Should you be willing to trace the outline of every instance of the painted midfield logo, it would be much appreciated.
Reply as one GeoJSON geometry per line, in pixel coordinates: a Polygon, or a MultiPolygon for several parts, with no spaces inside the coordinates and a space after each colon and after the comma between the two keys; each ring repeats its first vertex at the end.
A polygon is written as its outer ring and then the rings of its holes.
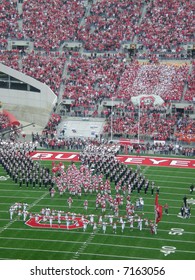
{"type": "MultiPolygon", "coordinates": [[[[83,221],[81,217],[75,217],[75,218],[73,221],[71,216],[67,219],[71,222],[70,223],[68,227],[67,225],[62,223],[59,226],[58,221],[58,217],[56,216],[54,216],[52,225],[51,225],[47,223],[43,222],[43,216],[39,216],[38,221],[35,220],[35,217],[30,218],[25,224],[31,227],[40,228],[57,228],[69,230],[80,228],[84,228],[83,227],[84,222],[88,223],[89,221],[85,219],[83,221]]],[[[61,222],[66,222],[65,217],[61,217],[61,222]]]]}

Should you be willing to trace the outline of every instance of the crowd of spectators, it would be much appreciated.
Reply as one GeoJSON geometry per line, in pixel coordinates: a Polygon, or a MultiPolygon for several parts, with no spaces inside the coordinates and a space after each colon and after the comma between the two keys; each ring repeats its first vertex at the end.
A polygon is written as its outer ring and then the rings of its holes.
{"type": "Polygon", "coordinates": [[[135,34],[136,27],[138,24],[141,16],[142,10],[142,1],[138,0],[124,0],[120,1],[116,0],[104,0],[102,1],[94,1],[91,7],[89,16],[85,20],[85,24],[81,26],[78,32],[78,39],[84,42],[85,49],[90,50],[104,50],[108,51],[113,50],[119,50],[121,41],[128,40],[132,41],[135,34]]]}
{"type": "Polygon", "coordinates": [[[73,54],[68,65],[68,74],[67,78],[63,77],[64,66],[67,59],[67,53],[51,52],[44,54],[40,52],[35,52],[23,54],[22,58],[21,69],[19,69],[19,53],[16,49],[15,51],[1,51],[0,56],[1,62],[34,78],[48,85],[56,95],[58,95],[61,83],[65,84],[65,89],[63,95],[63,99],[73,99],[72,107],[82,106],[83,108],[88,107],[93,107],[104,99],[113,97],[123,99],[130,105],[131,97],[143,94],[149,95],[154,94],[159,95],[164,101],[181,101],[186,81],[188,88],[185,95],[185,100],[193,100],[194,84],[193,78],[194,72],[194,67],[190,76],[188,78],[189,65],[185,64],[181,65],[172,65],[153,63],[149,63],[140,64],[137,59],[132,62],[127,62],[124,54],[120,54],[109,56],[101,56],[93,58],[79,55],[76,53],[73,54]]]}
{"type": "Polygon", "coordinates": [[[155,51],[167,50],[173,51],[169,55],[173,56],[177,53],[183,50],[182,43],[193,42],[194,38],[193,5],[193,1],[186,2],[185,0],[161,1],[156,0],[150,1],[140,1],[124,0],[120,1],[116,0],[111,0],[107,1],[97,1],[92,4],[89,15],[85,20],[85,25],[82,25],[78,33],[78,38],[84,42],[86,50],[116,50],[120,48],[120,41],[132,41],[137,35],[137,40],[141,43],[148,49],[155,51]],[[146,8],[146,13],[143,12],[146,8]]]}
{"type": "Polygon", "coordinates": [[[48,85],[55,94],[58,95],[59,90],[62,80],[62,76],[66,59],[64,53],[60,54],[56,54],[51,52],[46,55],[42,55],[41,53],[33,53],[32,51],[32,53],[24,55],[22,58],[22,67],[21,71],[27,75],[28,75],[48,85]]]}
{"type": "MultiPolygon", "coordinates": [[[[167,143],[159,142],[154,143],[148,142],[147,143],[143,143],[139,145],[138,144],[134,144],[134,145],[128,147],[127,151],[129,152],[127,153],[136,153],[137,155],[137,151],[139,148],[140,154],[154,154],[173,155],[190,156],[194,156],[195,154],[195,148],[186,146],[180,143],[181,144],[170,142],[171,143],[165,142],[167,143]]],[[[123,147],[122,151],[124,152],[125,149],[123,147]]]]}
{"type": "Polygon", "coordinates": [[[137,139],[138,134],[144,137],[148,136],[152,140],[171,140],[174,135],[174,127],[176,123],[177,119],[177,115],[169,115],[158,113],[143,113],[141,112],[139,118],[137,113],[131,112],[121,112],[121,115],[118,114],[113,116],[109,116],[107,119],[107,123],[104,127],[104,133],[110,133],[112,128],[113,135],[120,137],[132,137],[130,138],[136,137],[137,139]]]}
{"type": "Polygon", "coordinates": [[[118,96],[128,97],[136,96],[142,94],[155,94],[160,96],[163,100],[167,101],[173,100],[180,101],[182,97],[185,82],[188,74],[189,66],[185,64],[180,66],[176,65],[160,64],[148,63],[140,64],[136,59],[134,62],[127,65],[125,70],[122,75],[119,83],[119,87],[118,96]]]}
{"type": "Polygon", "coordinates": [[[70,64],[68,66],[68,73],[69,77],[65,82],[65,91],[62,98],[70,98],[75,100],[74,106],[82,106],[84,107],[95,104],[103,98],[107,97],[109,98],[115,93],[118,86],[121,74],[124,70],[125,64],[123,60],[124,56],[125,55],[119,54],[117,56],[88,58],[86,57],[72,57],[70,64]]]}
{"type": "MultiPolygon", "coordinates": [[[[139,130],[141,135],[150,135],[152,139],[163,140],[172,139],[174,127],[177,126],[176,133],[180,139],[191,141],[194,137],[194,123],[183,118],[179,126],[177,115],[166,115],[164,105],[156,111],[150,111],[150,108],[141,106],[142,110],[138,129],[138,116],[135,108],[131,101],[131,97],[142,94],[149,95],[154,94],[158,95],[168,104],[172,101],[193,101],[195,88],[194,81],[195,72],[194,61],[190,67],[187,63],[179,65],[159,64],[157,55],[150,55],[154,52],[162,53],[167,50],[171,51],[170,55],[176,55],[184,50],[181,44],[193,41],[193,2],[184,0],[162,1],[154,0],[150,1],[130,0],[87,1],[56,0],[51,3],[47,1],[35,0],[24,1],[20,16],[18,12],[17,1],[10,1],[2,0],[0,10],[0,24],[2,31],[0,35],[1,48],[0,53],[0,61],[6,65],[22,72],[48,85],[57,96],[61,85],[64,85],[63,99],[73,99],[71,109],[83,108],[85,116],[89,114],[89,108],[93,111],[93,117],[98,113],[98,107],[107,98],[118,98],[122,100],[121,104],[116,108],[112,121],[112,130],[115,135],[137,135],[139,130]],[[121,42],[136,39],[143,45],[145,56],[149,61],[142,64],[136,60],[126,61],[126,53],[121,53],[121,42]],[[21,54],[19,50],[5,51],[8,38],[25,39],[33,39],[35,51],[21,54]],[[85,49],[95,52],[94,56],[88,57],[76,52],[65,53],[59,52],[59,48],[65,40],[81,40],[85,49]],[[105,54],[98,56],[96,51],[114,50],[113,54],[105,54]],[[64,66],[68,58],[67,76],[63,77],[64,66]],[[20,19],[23,24],[17,24],[20,19]]],[[[51,136],[56,134],[56,126],[60,120],[52,116],[43,133],[51,136]]],[[[111,108],[102,110],[101,115],[107,117],[107,123],[104,129],[104,133],[111,132],[111,108]]],[[[188,111],[193,111],[192,105],[188,111]]]]}
{"type": "Polygon", "coordinates": [[[9,50],[0,50],[0,62],[7,66],[16,69],[14,70],[19,70],[19,51],[17,50],[7,51],[9,50]]]}
{"type": "Polygon", "coordinates": [[[183,0],[171,0],[173,1],[165,0],[151,0],[147,5],[147,10],[145,15],[141,23],[137,28],[136,33],[138,37],[138,41],[142,43],[146,47],[154,51],[157,50],[167,49],[169,50],[174,49],[177,53],[180,49],[182,44],[194,41],[194,22],[193,15],[194,5],[192,0],[187,1],[183,0]]]}
{"type": "Polygon", "coordinates": [[[118,56],[90,58],[84,57],[73,57],[68,67],[68,72],[69,76],[65,83],[65,90],[63,96],[64,99],[69,98],[76,101],[71,105],[76,107],[81,106],[86,107],[90,105],[94,105],[106,98],[114,97],[115,98],[124,99],[127,105],[131,106],[131,97],[143,94],[149,95],[153,94],[158,95],[166,102],[173,101],[181,101],[183,95],[184,87],[187,77],[189,69],[189,65],[185,64],[181,65],[173,65],[148,63],[140,64],[137,60],[127,63],[122,55],[118,56]]]}
{"type": "Polygon", "coordinates": [[[102,51],[119,50],[121,46],[121,42],[137,41],[151,51],[171,51],[170,55],[174,55],[184,50],[182,44],[194,41],[193,2],[192,0],[187,1],[183,0],[164,1],[154,0],[150,1],[130,0],[105,0],[101,1],[69,0],[56,0],[51,3],[46,0],[34,0],[24,1],[22,5],[22,10],[20,15],[17,8],[17,1],[11,1],[1,0],[0,19],[1,33],[0,37],[1,47],[6,47],[8,38],[25,39],[32,40],[36,49],[42,49],[48,51],[56,50],[65,41],[70,40],[74,41],[77,40],[82,41],[86,50],[97,51],[102,51]],[[20,19],[22,21],[22,25],[17,24],[20,19]]]}
{"type": "MultiPolygon", "coordinates": [[[[135,1],[130,0],[88,1],[89,13],[85,14],[86,8],[86,1],[67,1],[55,0],[52,5],[45,1],[30,0],[23,3],[21,16],[18,14],[16,1],[11,2],[3,0],[1,10],[1,25],[9,24],[9,28],[5,27],[1,36],[4,40],[13,37],[34,40],[35,49],[40,48],[47,52],[46,57],[34,52],[28,55],[24,55],[22,59],[22,71],[27,74],[47,84],[57,95],[62,81],[62,71],[66,60],[64,55],[56,54],[57,58],[49,51],[58,49],[64,40],[82,40],[86,49],[94,50],[119,50],[121,41],[133,39],[135,35],[141,38],[148,49],[154,50],[159,48],[158,43],[163,41],[157,37],[163,26],[163,35],[167,38],[162,42],[172,44],[177,48],[176,53],[181,50],[178,43],[192,40],[192,1],[170,1],[135,1]],[[18,20],[23,20],[21,35],[17,25],[18,20]],[[145,7],[146,14],[140,22],[140,17],[145,7]],[[176,29],[170,28],[176,22],[176,29]],[[178,35],[179,39],[175,41],[174,35],[178,35]],[[182,32],[178,33],[181,28],[182,32]]],[[[180,66],[160,65],[156,63],[141,65],[136,61],[130,64],[125,64],[125,54],[119,54],[112,57],[101,57],[90,59],[74,55],[68,68],[69,74],[68,80],[63,80],[66,86],[63,98],[72,98],[76,100],[73,106],[84,106],[93,105],[102,98],[113,96],[129,100],[131,96],[135,96],[144,93],[149,94],[154,93],[159,95],[165,100],[181,100],[185,80],[189,84],[185,96],[185,100],[192,100],[194,87],[193,80],[194,72],[186,79],[188,69],[186,65],[180,66]]],[[[1,62],[18,70],[18,50],[1,52],[1,62]]],[[[157,61],[153,56],[152,61],[157,61]]]]}
{"type": "Polygon", "coordinates": [[[194,80],[195,74],[195,63],[193,60],[192,65],[192,69],[191,73],[188,77],[187,82],[187,89],[185,93],[184,98],[187,101],[194,101],[195,103],[195,78],[194,80]]]}
{"type": "Polygon", "coordinates": [[[7,46],[7,40],[13,38],[21,39],[21,35],[19,31],[18,23],[19,17],[20,19],[17,9],[17,5],[16,1],[13,1],[1,0],[0,11],[0,31],[1,29],[0,36],[0,47],[1,49],[5,49],[7,46]]]}
{"type": "MultiPolygon", "coordinates": [[[[186,118],[181,118],[181,121],[177,118],[176,124],[177,124],[174,134],[172,133],[173,127],[169,129],[170,134],[164,130],[161,136],[157,137],[157,133],[155,139],[147,135],[150,139],[141,140],[139,144],[136,141],[138,137],[126,138],[119,137],[113,141],[112,141],[103,134],[102,134],[100,138],[90,138],[68,137],[58,137],[55,133],[51,135],[47,133],[37,134],[32,134],[32,141],[33,145],[39,146],[43,147],[47,149],[60,150],[77,150],[89,155],[91,154],[91,149],[96,152],[97,155],[101,150],[101,154],[109,154],[113,152],[115,155],[120,154],[155,154],[176,155],[191,156],[195,156],[195,147],[188,145],[192,142],[186,141],[185,137],[179,137],[179,133],[180,135],[184,135],[183,131],[188,134],[195,135],[195,122],[192,120],[187,122],[186,118]],[[180,121],[183,124],[179,126],[180,121]],[[97,150],[94,150],[95,146],[97,150]],[[166,138],[167,134],[169,136],[166,138]]],[[[162,129],[168,129],[167,126],[162,124],[162,129]]]]}
{"type": "Polygon", "coordinates": [[[76,36],[80,21],[84,15],[85,11],[84,5],[84,1],[80,0],[79,1],[73,0],[62,1],[62,0],[49,1],[45,0],[30,0],[24,2],[23,7],[23,28],[24,36],[34,40],[35,47],[39,49],[43,49],[47,51],[56,50],[64,40],[74,40],[78,38],[76,36]]]}
{"type": "Polygon", "coordinates": [[[177,121],[177,125],[176,129],[175,134],[178,138],[178,140],[186,142],[190,144],[191,142],[195,142],[195,122],[192,118],[191,120],[188,115],[184,117],[182,117],[177,121]]]}
{"type": "Polygon", "coordinates": [[[55,113],[51,113],[53,114],[51,115],[49,120],[43,131],[43,136],[44,134],[47,138],[48,136],[52,139],[54,138],[57,133],[57,127],[60,122],[61,118],[61,116],[55,113]]]}

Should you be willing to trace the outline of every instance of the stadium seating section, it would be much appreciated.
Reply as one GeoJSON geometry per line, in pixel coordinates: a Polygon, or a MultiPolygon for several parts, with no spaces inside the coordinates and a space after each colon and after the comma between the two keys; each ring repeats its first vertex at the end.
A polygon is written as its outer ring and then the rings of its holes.
{"type": "MultiPolygon", "coordinates": [[[[163,53],[165,58],[174,59],[187,59],[183,53],[185,44],[194,42],[193,1],[177,0],[152,0],[105,0],[101,1],[87,0],[56,0],[51,2],[46,0],[10,1],[2,0],[0,10],[0,61],[4,64],[22,72],[48,85],[57,96],[63,88],[62,100],[73,99],[71,109],[82,107],[85,116],[89,114],[89,110],[93,110],[93,116],[99,115],[108,118],[104,130],[107,134],[111,128],[111,109],[104,108],[99,114],[98,107],[107,99],[114,98],[122,102],[114,108],[115,114],[113,118],[113,133],[120,135],[134,136],[138,133],[136,108],[132,104],[131,97],[143,94],[153,94],[158,95],[166,102],[159,108],[142,106],[139,129],[142,135],[148,134],[154,139],[163,140],[170,139],[174,134],[174,129],[177,136],[183,139],[186,134],[194,135],[194,122],[183,117],[178,126],[178,114],[168,115],[164,113],[169,106],[171,101],[179,102],[184,101],[192,102],[195,95],[195,65],[193,60],[181,63],[160,63],[159,57],[163,53]],[[28,40],[34,43],[34,48],[32,52],[21,49],[9,50],[8,43],[10,39],[21,40],[28,40]],[[132,42],[140,46],[139,52],[134,57],[130,56],[128,50],[124,49],[122,43],[132,42]],[[78,51],[62,49],[66,41],[82,42],[82,47],[78,51]],[[139,58],[145,58],[141,62],[139,58]],[[99,57],[99,52],[103,53],[99,57]]],[[[185,110],[193,113],[193,106],[185,110]]],[[[59,121],[51,120],[52,126],[59,121]]]]}

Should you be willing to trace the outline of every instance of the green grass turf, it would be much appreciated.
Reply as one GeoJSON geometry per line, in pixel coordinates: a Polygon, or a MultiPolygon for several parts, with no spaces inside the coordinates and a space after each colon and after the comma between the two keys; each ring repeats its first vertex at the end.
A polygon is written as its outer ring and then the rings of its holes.
{"type": "MultiPolygon", "coordinates": [[[[120,226],[116,229],[118,233],[114,234],[112,228],[108,225],[105,235],[100,226],[94,234],[91,226],[88,226],[85,233],[82,228],[73,230],[34,228],[28,227],[22,220],[18,220],[15,214],[14,220],[10,222],[9,217],[9,207],[16,202],[27,202],[30,206],[30,211],[34,213],[40,212],[41,208],[49,207],[58,210],[69,211],[67,201],[69,194],[65,193],[61,198],[56,191],[55,197],[51,200],[48,190],[28,188],[24,187],[20,188],[9,179],[6,181],[0,181],[0,259],[52,260],[53,259],[68,260],[72,259],[83,260],[137,260],[141,259],[176,260],[195,260],[195,206],[191,204],[191,215],[190,219],[182,219],[177,217],[185,194],[189,198],[195,198],[195,193],[189,194],[189,187],[192,182],[195,183],[195,173],[194,169],[187,169],[159,167],[149,167],[141,166],[142,171],[149,180],[154,181],[156,186],[160,186],[159,204],[163,205],[169,203],[169,216],[163,215],[162,221],[158,224],[158,231],[157,235],[152,235],[149,228],[143,225],[143,230],[141,231],[136,227],[138,223],[134,223],[135,228],[131,231],[127,226],[122,235],[120,226]],[[163,246],[170,246],[176,248],[175,252],[165,255],[161,250],[163,246]],[[172,228],[183,229],[183,235],[175,235],[169,234],[172,228]]],[[[84,193],[81,198],[73,198],[73,202],[71,211],[76,213],[88,214],[93,213],[97,216],[101,214],[101,210],[95,210],[95,194],[85,196],[84,193]],[[83,201],[88,198],[89,204],[87,213],[83,210],[83,201]]],[[[145,195],[142,190],[141,195],[144,199],[145,203],[144,210],[144,216],[154,221],[154,203],[155,197],[150,195],[150,191],[145,195]]],[[[51,168],[51,161],[44,161],[40,163],[51,168]]],[[[135,191],[132,195],[132,201],[135,201],[139,196],[135,191]]],[[[120,215],[125,215],[125,205],[120,210],[120,215]]],[[[0,167],[0,176],[6,176],[4,170],[0,167]]],[[[110,214],[108,209],[105,214],[110,214]]],[[[143,212],[137,211],[138,214],[143,212]]]]}

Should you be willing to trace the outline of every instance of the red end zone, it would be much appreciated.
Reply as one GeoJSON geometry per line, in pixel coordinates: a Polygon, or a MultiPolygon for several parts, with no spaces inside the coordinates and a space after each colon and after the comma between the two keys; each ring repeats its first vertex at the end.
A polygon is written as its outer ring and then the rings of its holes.
{"type": "MultiPolygon", "coordinates": [[[[125,164],[143,165],[150,166],[160,166],[180,168],[195,168],[195,159],[181,158],[168,158],[164,157],[146,156],[140,156],[124,155],[120,155],[116,158],[125,164]]],[[[73,152],[63,152],[43,151],[38,151],[31,153],[31,155],[32,159],[37,160],[49,160],[56,161],[54,160],[63,161],[72,161],[76,162],[80,161],[79,158],[79,153],[73,152]]]]}

